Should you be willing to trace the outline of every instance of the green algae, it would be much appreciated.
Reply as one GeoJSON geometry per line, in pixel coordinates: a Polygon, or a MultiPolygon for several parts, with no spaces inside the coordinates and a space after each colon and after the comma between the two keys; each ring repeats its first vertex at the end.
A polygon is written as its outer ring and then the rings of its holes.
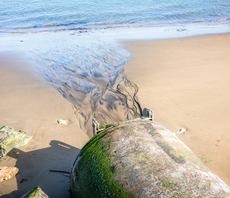
{"type": "Polygon", "coordinates": [[[40,187],[41,186],[37,186],[33,188],[33,189],[23,196],[20,198],[48,198],[48,196],[44,193],[40,187]]]}
{"type": "Polygon", "coordinates": [[[176,183],[174,182],[172,177],[169,177],[168,180],[165,180],[162,185],[164,187],[171,188],[169,189],[174,189],[176,187],[176,183]]]}
{"type": "Polygon", "coordinates": [[[205,164],[211,162],[213,160],[209,160],[204,162],[205,164]]]}
{"type": "Polygon", "coordinates": [[[37,193],[39,193],[41,189],[40,186],[37,186],[33,188],[25,197],[26,198],[30,198],[35,197],[37,193]]]}
{"type": "Polygon", "coordinates": [[[17,148],[21,146],[25,145],[29,142],[32,137],[26,135],[25,132],[24,132],[20,130],[16,130],[9,126],[4,126],[0,128],[0,157],[2,157],[4,156],[14,148],[17,148]]]}
{"type": "Polygon", "coordinates": [[[113,125],[115,124],[106,124],[108,125],[103,125],[99,127],[99,130],[103,130],[108,128],[113,125]]]}
{"type": "Polygon", "coordinates": [[[71,197],[115,197],[119,198],[122,197],[126,198],[133,197],[132,194],[126,192],[125,188],[122,188],[122,184],[114,179],[118,171],[115,166],[111,164],[111,147],[110,149],[111,138],[105,130],[95,136],[84,146],[79,155],[80,159],[74,171],[76,179],[78,182],[78,187],[77,191],[71,190],[71,197]]]}

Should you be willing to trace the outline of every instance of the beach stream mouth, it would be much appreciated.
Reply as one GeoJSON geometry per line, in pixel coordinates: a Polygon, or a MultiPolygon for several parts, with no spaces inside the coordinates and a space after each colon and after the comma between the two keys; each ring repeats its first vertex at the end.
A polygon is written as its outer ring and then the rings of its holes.
{"type": "Polygon", "coordinates": [[[71,47],[71,49],[64,49],[61,47],[56,47],[45,52],[34,51],[32,57],[33,62],[48,82],[61,93],[63,97],[73,104],[74,112],[78,119],[81,129],[85,131],[90,138],[93,136],[92,119],[94,118],[102,125],[133,119],[138,117],[142,114],[142,110],[137,98],[136,95],[138,91],[136,84],[128,80],[124,72],[124,66],[128,61],[129,57],[129,53],[124,49],[105,44],[98,43],[94,43],[89,46],[80,46],[76,45],[71,47]]]}

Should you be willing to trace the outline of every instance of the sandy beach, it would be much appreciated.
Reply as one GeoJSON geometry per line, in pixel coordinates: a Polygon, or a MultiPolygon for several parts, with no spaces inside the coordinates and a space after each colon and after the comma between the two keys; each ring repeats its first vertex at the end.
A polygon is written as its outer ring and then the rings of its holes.
{"type": "Polygon", "coordinates": [[[77,119],[70,103],[66,100],[53,88],[44,80],[39,77],[23,59],[23,54],[9,53],[0,55],[0,73],[1,77],[0,84],[1,95],[0,106],[0,126],[8,125],[16,129],[25,131],[28,135],[34,137],[27,145],[13,150],[9,153],[6,160],[0,162],[0,167],[7,166],[16,166],[19,170],[19,174],[10,180],[1,183],[0,188],[0,196],[10,198],[20,197],[38,184],[49,197],[69,197],[69,177],[64,176],[63,173],[48,172],[54,170],[70,171],[74,161],[79,151],[88,140],[88,136],[79,128],[77,119]],[[58,125],[57,120],[64,119],[70,121],[67,126],[58,125]]]}
{"type": "Polygon", "coordinates": [[[174,132],[182,128],[187,129],[186,133],[177,135],[207,166],[225,182],[230,186],[230,118],[230,108],[229,104],[230,98],[230,34],[221,34],[219,35],[208,35],[188,38],[146,41],[148,40],[126,42],[124,46],[131,54],[130,62],[125,67],[128,79],[135,83],[139,87],[139,91],[137,95],[142,108],[146,107],[155,111],[155,120],[174,132]]]}
{"type": "MultiPolygon", "coordinates": [[[[130,61],[125,67],[125,71],[129,80],[136,84],[139,88],[137,96],[142,108],[146,107],[155,111],[155,120],[171,130],[176,131],[183,128],[188,131],[177,135],[185,144],[225,182],[230,186],[230,124],[229,120],[230,112],[229,102],[230,98],[230,34],[223,34],[219,35],[210,35],[178,39],[129,41],[122,44],[131,54],[130,61]]],[[[17,166],[20,171],[18,175],[12,179],[0,184],[0,195],[7,198],[20,197],[38,184],[48,196],[58,198],[69,198],[69,178],[60,173],[49,172],[49,170],[55,170],[70,171],[74,161],[79,151],[89,139],[85,132],[80,129],[71,104],[56,90],[36,73],[32,68],[23,58],[23,54],[13,53],[7,53],[0,56],[0,72],[1,76],[0,85],[1,94],[0,107],[0,126],[9,125],[16,129],[24,131],[33,138],[27,145],[11,151],[8,155],[6,160],[0,161],[0,166],[17,166]],[[67,126],[60,126],[56,121],[60,119],[65,119],[69,122],[67,126]]]]}

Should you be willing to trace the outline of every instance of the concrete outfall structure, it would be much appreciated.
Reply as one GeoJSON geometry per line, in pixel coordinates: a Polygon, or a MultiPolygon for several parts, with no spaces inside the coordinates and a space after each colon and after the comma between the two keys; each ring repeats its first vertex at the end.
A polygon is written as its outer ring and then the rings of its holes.
{"type": "Polygon", "coordinates": [[[156,122],[145,119],[135,119],[129,121],[108,125],[90,140],[83,148],[77,158],[72,169],[70,181],[71,193],[71,197],[230,197],[230,188],[217,176],[172,132],[156,122]]]}

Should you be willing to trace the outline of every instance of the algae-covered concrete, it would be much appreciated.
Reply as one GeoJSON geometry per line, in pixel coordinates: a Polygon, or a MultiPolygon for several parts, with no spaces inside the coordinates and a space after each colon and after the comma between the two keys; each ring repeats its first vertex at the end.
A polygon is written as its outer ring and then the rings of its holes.
{"type": "Polygon", "coordinates": [[[47,194],[43,192],[41,188],[39,187],[41,186],[37,186],[30,191],[21,197],[22,198],[49,198],[47,194]]]}
{"type": "Polygon", "coordinates": [[[70,184],[72,197],[230,197],[230,188],[217,176],[182,142],[170,131],[158,123],[142,119],[144,120],[134,120],[113,125],[105,129],[91,139],[82,149],[75,162],[71,173],[70,184]]]}

